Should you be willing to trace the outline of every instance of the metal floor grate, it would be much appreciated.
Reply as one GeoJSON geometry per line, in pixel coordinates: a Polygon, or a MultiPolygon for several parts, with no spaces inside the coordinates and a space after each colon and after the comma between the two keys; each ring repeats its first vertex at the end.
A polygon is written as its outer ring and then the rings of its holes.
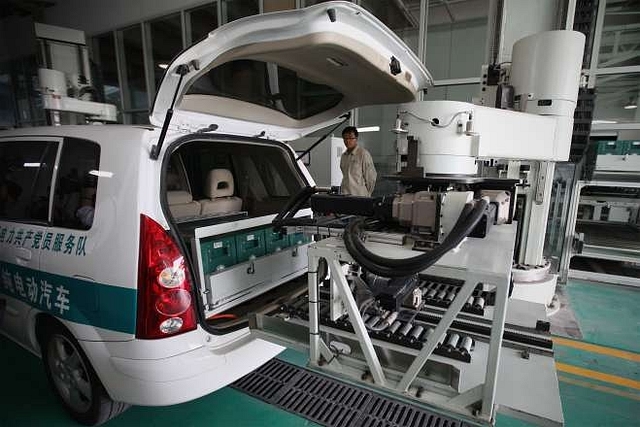
{"type": "Polygon", "coordinates": [[[376,393],[335,380],[277,359],[273,359],[258,369],[235,382],[231,386],[254,397],[325,426],[340,427],[468,427],[469,424],[456,420],[388,398],[376,393]]]}

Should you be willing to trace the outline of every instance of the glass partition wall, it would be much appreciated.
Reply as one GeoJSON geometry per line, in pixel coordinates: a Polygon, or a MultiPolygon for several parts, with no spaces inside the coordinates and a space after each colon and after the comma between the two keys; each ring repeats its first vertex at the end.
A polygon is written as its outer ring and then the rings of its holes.
{"type": "MultiPolygon", "coordinates": [[[[120,120],[124,123],[148,122],[144,118],[153,102],[153,97],[166,67],[173,57],[183,49],[201,40],[218,26],[249,15],[299,8],[321,3],[326,0],[217,0],[138,23],[126,28],[114,28],[111,32],[93,35],[92,56],[99,69],[102,85],[101,91],[104,99],[116,104],[121,113],[120,120]]],[[[454,2],[438,0],[354,0],[360,5],[371,12],[390,28],[420,57],[433,67],[436,86],[427,95],[427,99],[471,100],[476,91],[485,45],[489,0],[458,0],[454,2]],[[428,20],[428,25],[421,25],[421,19],[428,20]],[[420,52],[421,41],[426,55],[420,52]]],[[[360,115],[364,121],[383,121],[381,106],[360,115]]],[[[373,156],[385,156],[385,150],[374,148],[372,142],[373,156]]],[[[383,165],[386,161],[381,157],[375,160],[383,165]]]]}

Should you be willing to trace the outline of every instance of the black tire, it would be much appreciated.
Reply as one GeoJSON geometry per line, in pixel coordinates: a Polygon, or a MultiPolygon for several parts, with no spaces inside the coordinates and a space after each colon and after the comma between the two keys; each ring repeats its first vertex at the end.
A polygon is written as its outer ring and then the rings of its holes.
{"type": "Polygon", "coordinates": [[[58,400],[73,419],[82,424],[92,426],[101,424],[125,411],[131,405],[111,400],[77,341],[65,327],[58,323],[48,325],[39,335],[39,339],[44,367],[49,383],[58,400]]]}

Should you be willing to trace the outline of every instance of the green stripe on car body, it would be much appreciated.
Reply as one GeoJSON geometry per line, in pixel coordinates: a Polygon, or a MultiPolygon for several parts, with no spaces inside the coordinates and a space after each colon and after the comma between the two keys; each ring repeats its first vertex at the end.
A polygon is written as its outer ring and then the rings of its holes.
{"type": "Polygon", "coordinates": [[[137,290],[59,275],[44,272],[0,261],[0,293],[17,299],[45,312],[66,320],[120,332],[133,334],[135,332],[136,316],[137,290]]]}

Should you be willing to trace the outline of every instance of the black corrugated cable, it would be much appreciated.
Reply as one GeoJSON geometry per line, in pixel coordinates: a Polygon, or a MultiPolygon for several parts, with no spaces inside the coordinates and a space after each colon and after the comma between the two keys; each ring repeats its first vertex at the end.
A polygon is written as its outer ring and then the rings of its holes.
{"type": "MultiPolygon", "coordinates": [[[[357,238],[352,240],[358,251],[367,257],[370,261],[390,267],[399,267],[406,266],[413,263],[418,264],[422,264],[422,260],[430,258],[430,253],[429,253],[414,257],[402,259],[392,259],[383,257],[369,251],[365,246],[361,239],[357,238]]],[[[451,231],[462,225],[464,221],[468,219],[473,209],[473,203],[466,203],[451,231]]],[[[354,235],[359,237],[361,230],[361,224],[365,221],[362,221],[357,224],[353,224],[353,232],[358,233],[354,235]]],[[[446,238],[443,242],[443,245],[446,241],[446,238]]]]}
{"type": "Polygon", "coordinates": [[[442,244],[429,253],[406,259],[392,259],[381,257],[368,251],[361,242],[358,234],[359,226],[363,220],[357,220],[349,224],[344,234],[344,240],[346,248],[355,261],[365,269],[375,274],[385,277],[403,277],[420,272],[432,265],[446,253],[457,246],[464,238],[468,236],[480,220],[488,204],[488,200],[482,199],[464,219],[456,224],[442,244]],[[358,247],[356,241],[362,246],[363,250],[358,247]]]}

